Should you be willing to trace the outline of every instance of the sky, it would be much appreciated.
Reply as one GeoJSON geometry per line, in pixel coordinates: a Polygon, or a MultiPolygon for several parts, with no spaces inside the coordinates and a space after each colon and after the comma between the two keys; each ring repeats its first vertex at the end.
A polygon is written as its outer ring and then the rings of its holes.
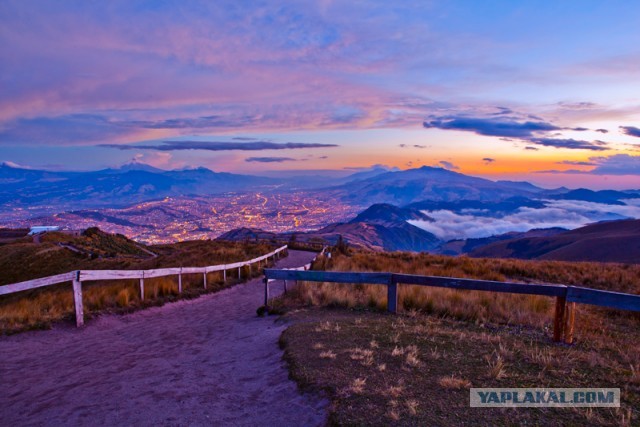
{"type": "Polygon", "coordinates": [[[136,161],[167,169],[204,166],[213,170],[254,174],[299,171],[354,171],[377,165],[405,169],[428,165],[492,179],[526,180],[545,187],[640,188],[640,3],[635,1],[379,1],[173,1],[3,0],[0,4],[0,162],[32,168],[58,170],[95,170],[136,161]]]}

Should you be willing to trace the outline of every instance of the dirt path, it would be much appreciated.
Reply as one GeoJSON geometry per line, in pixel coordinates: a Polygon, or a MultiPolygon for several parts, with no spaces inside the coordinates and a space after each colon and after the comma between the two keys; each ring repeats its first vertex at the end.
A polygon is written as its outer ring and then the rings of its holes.
{"type": "MultiPolygon", "coordinates": [[[[324,424],[327,404],[314,396],[302,395],[288,376],[277,342],[284,325],[274,323],[274,318],[257,318],[255,309],[262,304],[263,284],[259,278],[250,282],[193,300],[178,302],[124,316],[105,316],[89,323],[84,329],[61,328],[56,330],[32,332],[0,338],[0,423],[7,426],[36,425],[272,425],[284,426],[324,424]]],[[[291,251],[289,257],[278,261],[279,268],[304,265],[315,255],[309,252],[291,251]]]]}

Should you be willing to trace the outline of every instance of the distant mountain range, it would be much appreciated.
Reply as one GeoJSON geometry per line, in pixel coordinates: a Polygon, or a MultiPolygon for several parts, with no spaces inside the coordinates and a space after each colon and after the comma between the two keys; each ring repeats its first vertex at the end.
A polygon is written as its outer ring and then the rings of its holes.
{"type": "Polygon", "coordinates": [[[510,258],[549,260],[615,262],[630,263],[640,263],[640,220],[622,220],[598,223],[575,229],[545,236],[525,235],[492,243],[475,248],[468,255],[475,257],[510,258]]]}
{"type": "Polygon", "coordinates": [[[289,238],[299,222],[310,210],[304,207],[305,200],[315,200],[316,231],[296,233],[296,238],[333,243],[341,236],[352,244],[379,250],[402,250],[486,256],[543,257],[546,246],[539,253],[526,248],[545,239],[559,238],[569,229],[593,222],[640,217],[640,190],[620,191],[558,188],[544,189],[527,182],[493,181],[435,167],[425,167],[400,171],[378,168],[357,172],[343,178],[325,178],[303,179],[299,177],[277,178],[214,172],[205,168],[166,171],[136,162],[118,168],[87,172],[62,172],[26,169],[0,164],[0,211],[13,218],[18,226],[29,226],[24,220],[35,217],[73,227],[75,223],[91,226],[93,220],[102,227],[114,230],[127,229],[127,233],[162,238],[162,229],[171,223],[170,237],[178,234],[188,240],[190,232],[199,238],[213,237],[227,229],[224,222],[233,216],[233,227],[239,227],[221,236],[233,240],[244,240],[248,238],[289,238]],[[239,212],[234,216],[227,210],[220,215],[220,199],[216,209],[206,201],[216,195],[230,192],[247,195],[244,206],[228,205],[239,212]],[[283,230],[291,220],[291,232],[275,233],[241,225],[255,223],[259,215],[261,227],[269,227],[270,218],[278,218],[279,223],[271,229],[283,230]],[[157,203],[152,206],[138,205],[144,202],[178,198],[183,202],[162,206],[157,203]],[[270,204],[266,211],[249,210],[257,200],[270,204]],[[355,219],[344,221],[356,211],[362,211],[355,219]],[[287,206],[281,202],[284,194],[290,195],[287,206]]]}

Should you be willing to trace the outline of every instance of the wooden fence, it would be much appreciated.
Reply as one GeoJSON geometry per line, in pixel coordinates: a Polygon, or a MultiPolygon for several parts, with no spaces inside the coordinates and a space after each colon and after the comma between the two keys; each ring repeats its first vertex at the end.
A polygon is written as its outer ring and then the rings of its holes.
{"type": "Polygon", "coordinates": [[[203,274],[203,287],[207,288],[207,273],[222,271],[225,282],[228,270],[238,269],[238,276],[240,280],[242,267],[247,266],[251,269],[252,265],[257,263],[259,268],[261,262],[271,257],[275,260],[283,250],[287,249],[287,244],[265,255],[250,260],[235,263],[202,267],[183,267],[143,270],[79,270],[53,276],[0,286],[0,295],[4,295],[72,281],[76,319],[77,327],[83,326],[84,322],[82,295],[82,281],[89,281],[117,280],[126,279],[139,279],[141,299],[144,300],[144,279],[178,275],[178,291],[182,293],[182,274],[203,274]]]}
{"type": "Polygon", "coordinates": [[[286,281],[327,282],[350,284],[378,284],[387,286],[387,310],[396,313],[398,303],[398,288],[400,284],[495,292],[548,296],[556,298],[553,339],[557,342],[564,341],[569,344],[573,342],[576,304],[579,303],[624,310],[640,312],[640,295],[627,294],[573,286],[529,284],[430,276],[424,276],[389,273],[310,271],[275,269],[264,269],[265,297],[265,307],[268,302],[268,282],[275,280],[284,280],[286,289],[286,281]]]}

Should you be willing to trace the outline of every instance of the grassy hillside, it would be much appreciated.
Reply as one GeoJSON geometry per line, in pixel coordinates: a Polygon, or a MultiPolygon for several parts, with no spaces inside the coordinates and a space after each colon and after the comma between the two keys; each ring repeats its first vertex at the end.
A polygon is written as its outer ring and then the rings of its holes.
{"type": "MultiPolygon", "coordinates": [[[[332,402],[330,423],[340,425],[637,425],[640,420],[640,314],[578,305],[574,345],[556,344],[551,339],[554,305],[553,298],[428,288],[401,285],[399,293],[400,314],[396,316],[384,314],[386,306],[386,287],[377,285],[351,285],[302,283],[274,304],[299,321],[284,333],[281,340],[292,376],[301,386],[324,390],[332,402]],[[469,408],[469,387],[613,387],[622,389],[622,408],[525,409],[513,410],[469,408]]],[[[341,271],[387,271],[404,273],[543,283],[563,283],[640,294],[640,266],[636,265],[458,258],[418,254],[353,251],[343,255],[334,250],[331,259],[320,258],[314,268],[341,271]]]]}
{"type": "MultiPolygon", "coordinates": [[[[273,250],[271,245],[236,242],[196,241],[146,247],[130,240],[123,236],[104,233],[96,229],[90,229],[81,236],[75,237],[60,233],[46,233],[37,244],[29,237],[13,243],[0,246],[0,285],[12,283],[83,269],[147,269],[173,267],[194,267],[229,263],[246,260],[265,254],[273,250]]],[[[176,299],[194,297],[204,292],[215,291],[238,282],[237,274],[230,274],[226,284],[222,280],[222,273],[217,272],[208,274],[208,290],[202,288],[203,275],[184,275],[183,280],[183,294],[178,294],[177,278],[171,277],[145,280],[145,300],[141,302],[138,280],[88,282],[83,284],[83,296],[85,311],[88,316],[105,311],[127,311],[176,299]]],[[[0,332],[9,332],[32,328],[49,327],[52,322],[67,318],[73,318],[73,301],[70,283],[58,285],[0,297],[0,332]]],[[[249,276],[249,268],[242,270],[243,279],[249,276]]],[[[257,269],[252,269],[252,275],[258,274],[257,269]]]]}

